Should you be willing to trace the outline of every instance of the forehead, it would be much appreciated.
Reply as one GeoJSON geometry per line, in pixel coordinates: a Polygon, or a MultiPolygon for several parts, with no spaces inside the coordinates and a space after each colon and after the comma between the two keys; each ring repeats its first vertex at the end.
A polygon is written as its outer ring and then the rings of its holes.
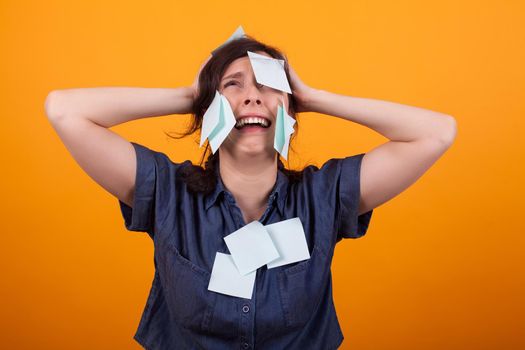
{"type": "MultiPolygon", "coordinates": [[[[244,56],[237,59],[230,63],[230,64],[225,71],[221,79],[223,79],[228,76],[238,72],[241,72],[245,74],[243,75],[249,74],[253,74],[253,70],[248,56],[244,56]]],[[[271,57],[270,55],[265,52],[259,51],[256,52],[256,53],[267,56],[267,57],[271,57]]]]}

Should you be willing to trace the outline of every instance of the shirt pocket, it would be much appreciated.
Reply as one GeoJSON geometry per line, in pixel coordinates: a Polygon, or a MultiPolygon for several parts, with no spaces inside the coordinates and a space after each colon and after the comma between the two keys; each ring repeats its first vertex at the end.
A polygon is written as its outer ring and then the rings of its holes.
{"type": "Polygon", "coordinates": [[[329,267],[327,264],[327,257],[325,253],[319,245],[314,244],[309,259],[295,263],[291,266],[282,269],[278,274],[278,280],[281,302],[284,314],[285,326],[291,328],[302,327],[308,322],[317,308],[321,299],[324,294],[329,275],[329,267]]]}
{"type": "Polygon", "coordinates": [[[170,313],[177,324],[192,331],[201,332],[206,332],[209,328],[210,321],[212,316],[216,300],[216,295],[208,290],[208,285],[211,273],[195,264],[185,257],[181,255],[177,249],[170,247],[167,251],[164,267],[164,280],[165,294],[170,313]]]}

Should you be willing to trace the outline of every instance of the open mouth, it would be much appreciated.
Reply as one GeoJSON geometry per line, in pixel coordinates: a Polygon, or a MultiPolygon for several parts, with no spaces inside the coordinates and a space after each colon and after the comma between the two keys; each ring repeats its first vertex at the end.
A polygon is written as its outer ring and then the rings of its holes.
{"type": "Polygon", "coordinates": [[[234,127],[239,130],[240,130],[244,128],[269,128],[271,125],[271,121],[265,118],[257,117],[246,117],[238,120],[234,127]]]}

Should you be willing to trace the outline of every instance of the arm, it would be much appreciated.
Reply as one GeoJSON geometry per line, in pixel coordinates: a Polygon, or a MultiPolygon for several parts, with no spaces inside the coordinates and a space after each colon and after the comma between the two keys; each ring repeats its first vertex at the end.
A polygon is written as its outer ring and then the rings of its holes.
{"type": "Polygon", "coordinates": [[[207,61],[202,65],[191,87],[172,88],[107,87],[60,90],[53,91],[46,97],[45,110],[49,120],[59,137],[80,167],[97,183],[127,205],[132,207],[134,198],[136,169],[136,155],[132,144],[108,128],[134,119],[172,114],[185,114],[191,112],[193,101],[198,92],[198,79],[200,71],[207,61]]]}
{"type": "Polygon", "coordinates": [[[45,110],[50,121],[54,123],[63,118],[84,119],[103,127],[107,128],[133,120],[142,118],[176,114],[187,114],[192,112],[192,104],[198,92],[198,80],[201,70],[211,57],[211,54],[202,64],[191,86],[176,88],[151,88],[129,87],[104,87],[58,90],[50,92],[45,101],[45,110]]]}
{"type": "Polygon", "coordinates": [[[191,88],[151,88],[129,87],[96,87],[94,88],[83,88],[52,91],[48,96],[45,104],[46,112],[50,120],[55,122],[65,117],[77,119],[81,118],[103,127],[107,128],[133,120],[142,118],[176,114],[186,114],[191,112],[193,100],[193,93],[191,88]]]}
{"type": "Polygon", "coordinates": [[[52,91],[46,99],[45,104],[46,113],[52,126],[72,156],[79,165],[93,180],[110,193],[129,206],[133,207],[136,170],[136,158],[135,151],[130,142],[108,128],[128,121],[151,116],[189,112],[192,104],[192,93],[190,88],[163,89],[151,88],[114,87],[108,88],[95,88],[60,90],[52,91]]]}
{"type": "Polygon", "coordinates": [[[448,146],[454,138],[455,121],[453,117],[434,111],[388,101],[340,95],[321,90],[317,90],[312,93],[309,108],[313,111],[342,118],[365,126],[374,130],[392,141],[407,142],[430,139],[441,141],[448,146]]]}
{"type": "Polygon", "coordinates": [[[300,111],[311,111],[330,115],[345,119],[368,127],[391,139],[366,153],[363,159],[361,167],[361,181],[360,190],[361,196],[359,214],[364,213],[391,199],[406,189],[427,171],[451,145],[456,135],[456,123],[454,118],[448,115],[416,107],[385,101],[340,95],[308,87],[300,80],[291,67],[290,72],[294,94],[298,100],[300,107],[300,111]]]}

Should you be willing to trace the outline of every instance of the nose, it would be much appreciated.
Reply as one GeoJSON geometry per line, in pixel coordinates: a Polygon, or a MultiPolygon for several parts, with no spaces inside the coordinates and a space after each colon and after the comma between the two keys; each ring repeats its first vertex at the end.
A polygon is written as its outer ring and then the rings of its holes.
{"type": "Polygon", "coordinates": [[[246,96],[244,100],[244,105],[248,105],[253,102],[258,105],[261,105],[262,101],[261,103],[259,88],[260,84],[254,84],[256,85],[251,85],[246,94],[246,96]]]}

